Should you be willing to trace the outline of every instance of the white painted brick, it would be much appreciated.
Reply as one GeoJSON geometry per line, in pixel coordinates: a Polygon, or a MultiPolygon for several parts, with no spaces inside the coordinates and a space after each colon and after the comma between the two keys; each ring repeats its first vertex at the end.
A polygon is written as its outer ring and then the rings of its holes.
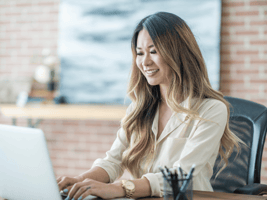
{"type": "Polygon", "coordinates": [[[244,65],[245,69],[249,69],[250,67],[250,60],[251,60],[249,56],[247,56],[243,59],[245,60],[245,64],[244,65]]]}
{"type": "Polygon", "coordinates": [[[244,84],[246,88],[249,88],[250,86],[250,78],[251,80],[250,76],[246,75],[244,77],[244,81],[245,83],[244,84]]]}
{"type": "Polygon", "coordinates": [[[266,37],[264,33],[265,29],[265,27],[263,26],[259,27],[258,26],[259,32],[259,39],[266,39],[266,37]]]}

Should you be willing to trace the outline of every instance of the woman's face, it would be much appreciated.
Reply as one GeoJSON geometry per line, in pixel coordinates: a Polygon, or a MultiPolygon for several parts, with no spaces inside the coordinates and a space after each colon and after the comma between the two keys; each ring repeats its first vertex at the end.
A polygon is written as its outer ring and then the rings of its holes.
{"type": "Polygon", "coordinates": [[[151,85],[155,86],[156,85],[164,86],[168,86],[171,75],[171,71],[170,68],[159,53],[157,51],[149,34],[147,30],[144,29],[139,32],[137,40],[137,44],[136,51],[137,52],[136,63],[138,67],[146,78],[147,82],[151,85]]]}

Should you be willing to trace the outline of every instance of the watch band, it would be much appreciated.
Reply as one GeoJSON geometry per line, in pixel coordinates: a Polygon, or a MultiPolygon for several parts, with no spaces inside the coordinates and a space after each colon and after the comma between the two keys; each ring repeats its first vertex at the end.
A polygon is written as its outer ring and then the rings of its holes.
{"type": "Polygon", "coordinates": [[[122,180],[122,187],[125,191],[126,195],[124,196],[127,198],[131,198],[133,195],[135,191],[135,187],[133,182],[129,180],[122,180]],[[127,183],[129,183],[130,182],[133,187],[130,189],[127,187],[127,183]]]}

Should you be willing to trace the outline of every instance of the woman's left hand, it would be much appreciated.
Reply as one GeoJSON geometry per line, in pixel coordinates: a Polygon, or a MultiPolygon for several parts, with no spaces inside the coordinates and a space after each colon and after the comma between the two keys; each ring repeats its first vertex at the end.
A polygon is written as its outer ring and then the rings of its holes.
{"type": "Polygon", "coordinates": [[[78,200],[82,200],[89,195],[93,195],[99,197],[103,199],[110,199],[118,197],[123,197],[125,194],[124,190],[122,187],[120,182],[118,182],[110,184],[100,182],[90,179],[86,179],[82,182],[75,183],[71,189],[68,194],[68,198],[65,199],[68,200],[74,200],[72,199],[78,200]]]}

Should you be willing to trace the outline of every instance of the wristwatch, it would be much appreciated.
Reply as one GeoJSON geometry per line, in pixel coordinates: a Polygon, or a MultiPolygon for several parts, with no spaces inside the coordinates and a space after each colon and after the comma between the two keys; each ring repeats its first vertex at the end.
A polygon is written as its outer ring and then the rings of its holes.
{"type": "Polygon", "coordinates": [[[135,186],[133,182],[129,180],[122,180],[122,187],[125,191],[126,195],[126,198],[131,198],[135,191],[135,186]]]}

